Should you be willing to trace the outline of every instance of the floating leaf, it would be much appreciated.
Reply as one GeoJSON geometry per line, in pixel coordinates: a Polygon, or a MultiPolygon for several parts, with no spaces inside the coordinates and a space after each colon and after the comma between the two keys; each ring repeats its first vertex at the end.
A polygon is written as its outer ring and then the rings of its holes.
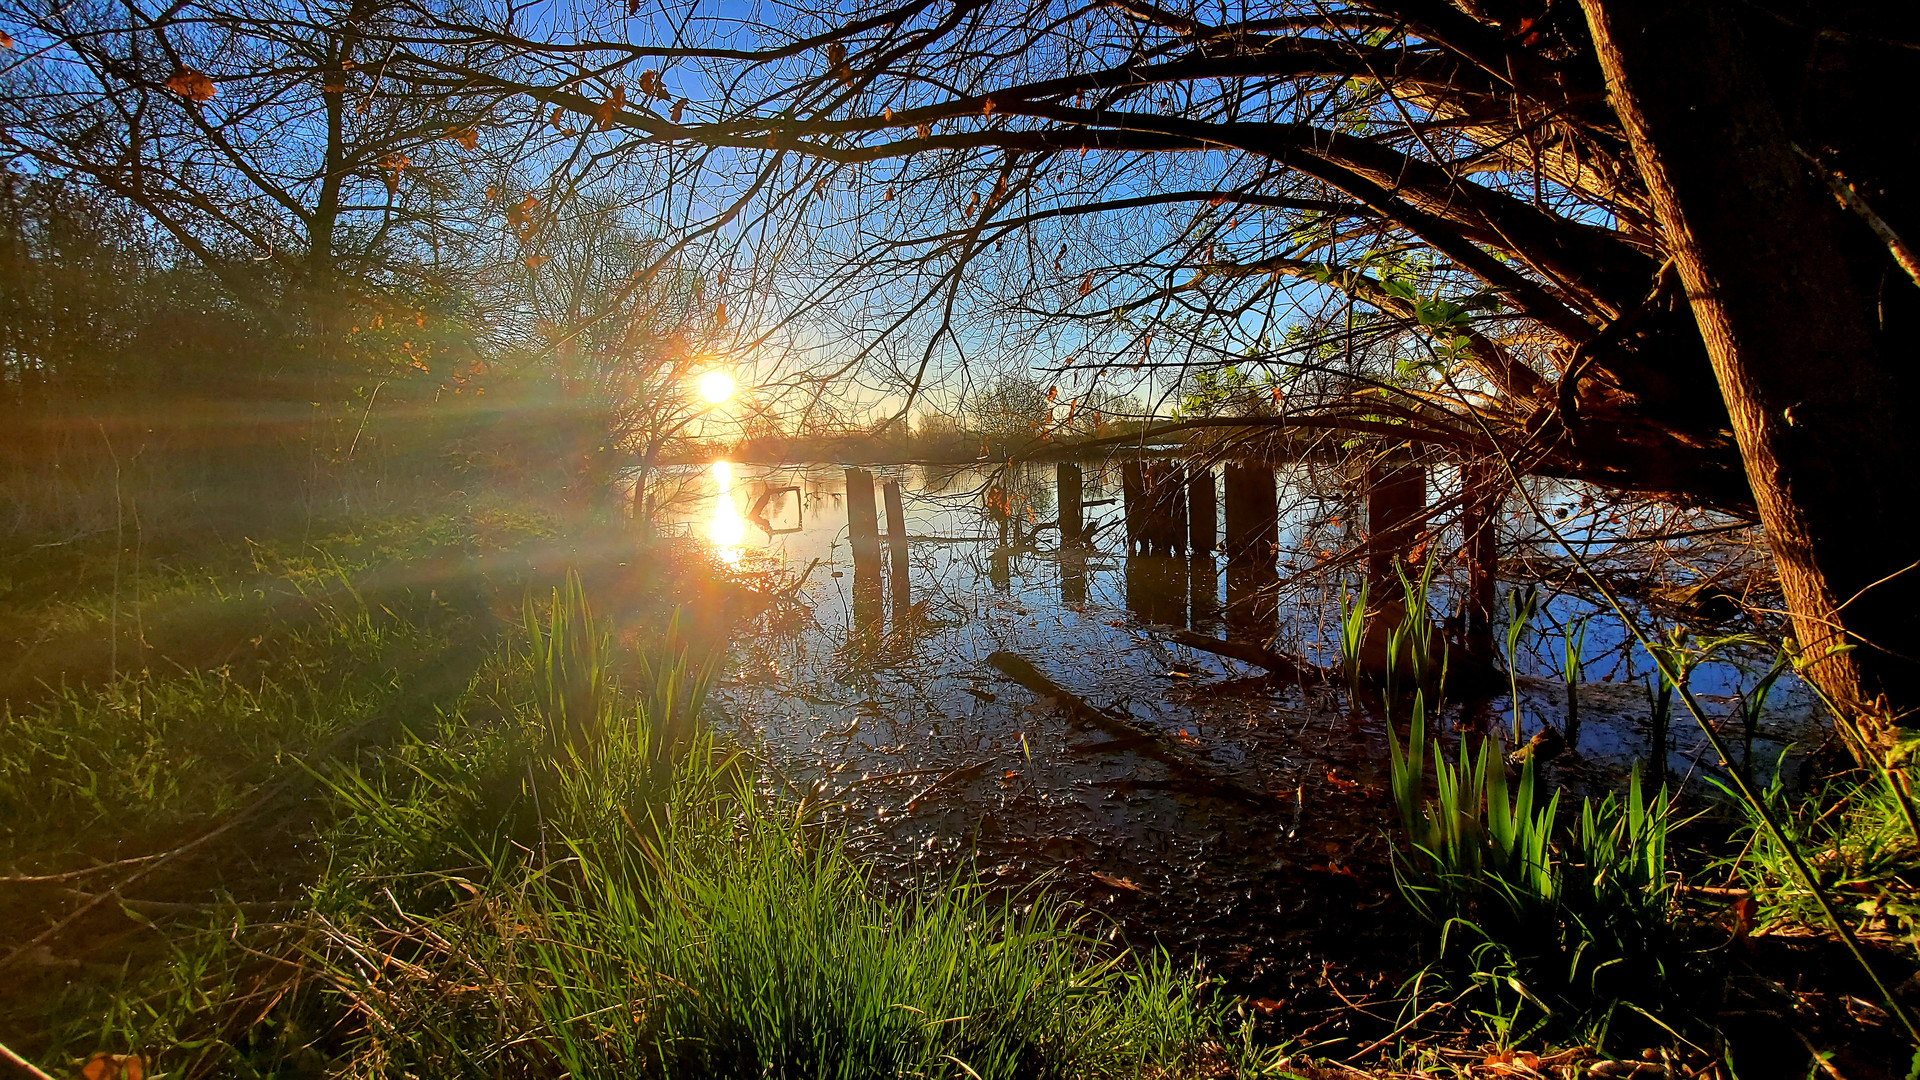
{"type": "Polygon", "coordinates": [[[1093,276],[1090,271],[1081,283],[1079,291],[1082,297],[1090,295],[1094,288],[1093,280],[1093,276]]]}
{"type": "Polygon", "coordinates": [[[917,136],[921,139],[927,139],[931,137],[932,131],[932,125],[924,122],[917,125],[917,136]]]}
{"type": "Polygon", "coordinates": [[[715,326],[725,326],[727,321],[727,308],[726,303],[722,302],[716,305],[715,314],[715,326]]]}
{"type": "Polygon", "coordinates": [[[545,255],[536,255],[526,258],[524,261],[530,271],[536,271],[547,262],[551,260],[551,256],[545,255]]]}
{"type": "Polygon", "coordinates": [[[997,107],[993,99],[989,97],[984,99],[982,105],[982,116],[990,116],[997,107]]]}
{"type": "Polygon", "coordinates": [[[681,98],[673,105],[670,116],[670,121],[675,124],[680,124],[684,111],[689,103],[689,99],[685,98],[681,98]]]}
{"type": "Polygon", "coordinates": [[[165,84],[166,88],[196,103],[205,103],[217,95],[217,86],[207,74],[181,65],[165,84]]]}
{"type": "Polygon", "coordinates": [[[4,31],[0,31],[0,49],[13,49],[16,43],[14,38],[4,31]]]}

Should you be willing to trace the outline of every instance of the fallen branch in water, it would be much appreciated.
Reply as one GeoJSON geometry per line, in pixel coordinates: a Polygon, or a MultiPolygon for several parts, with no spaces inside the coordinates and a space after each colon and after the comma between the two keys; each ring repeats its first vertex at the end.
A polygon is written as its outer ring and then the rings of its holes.
{"type": "Polygon", "coordinates": [[[1168,640],[1183,646],[1224,656],[1288,677],[1293,681],[1305,684],[1309,679],[1333,682],[1332,672],[1306,661],[1289,657],[1259,646],[1222,640],[1185,630],[1175,630],[1167,635],[1168,640]]]}
{"type": "Polygon", "coordinates": [[[1166,736],[1100,710],[1050,679],[1029,661],[1015,653],[1002,650],[989,655],[988,663],[1018,684],[1043,697],[1055,700],[1072,718],[1104,730],[1118,738],[1142,739],[1139,751],[1188,776],[1204,789],[1216,794],[1260,805],[1272,804],[1272,798],[1218,774],[1216,769],[1172,744],[1166,736]]]}

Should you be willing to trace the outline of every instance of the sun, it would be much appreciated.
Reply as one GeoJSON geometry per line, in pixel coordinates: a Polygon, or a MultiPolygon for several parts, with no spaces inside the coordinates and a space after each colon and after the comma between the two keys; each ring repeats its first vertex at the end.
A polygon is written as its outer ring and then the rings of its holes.
{"type": "Polygon", "coordinates": [[[736,386],[734,379],[724,371],[714,370],[701,375],[698,381],[699,392],[711,404],[720,404],[730,399],[734,394],[736,386]]]}

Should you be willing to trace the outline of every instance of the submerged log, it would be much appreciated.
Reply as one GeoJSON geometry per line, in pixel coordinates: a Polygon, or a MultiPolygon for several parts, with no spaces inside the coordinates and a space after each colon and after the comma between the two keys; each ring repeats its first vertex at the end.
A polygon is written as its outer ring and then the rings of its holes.
{"type": "Polygon", "coordinates": [[[1336,674],[1302,659],[1291,658],[1255,644],[1226,641],[1189,631],[1176,631],[1167,635],[1168,640],[1187,647],[1228,657],[1285,677],[1292,681],[1303,683],[1309,680],[1337,682],[1336,674]]]}
{"type": "Polygon", "coordinates": [[[1104,730],[1117,738],[1142,739],[1138,751],[1187,776],[1197,788],[1221,796],[1261,805],[1272,804],[1272,798],[1219,773],[1217,768],[1197,758],[1175,744],[1167,737],[1135,723],[1103,711],[1056,683],[1025,658],[1017,654],[1002,650],[990,654],[988,664],[1034,694],[1056,700],[1072,719],[1104,730]]]}

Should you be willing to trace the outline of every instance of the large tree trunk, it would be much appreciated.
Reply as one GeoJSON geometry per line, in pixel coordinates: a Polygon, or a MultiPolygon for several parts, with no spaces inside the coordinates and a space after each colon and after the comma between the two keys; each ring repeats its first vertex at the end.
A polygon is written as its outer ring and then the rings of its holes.
{"type": "Polygon", "coordinates": [[[1920,425],[1893,369],[1896,359],[1875,345],[1875,301],[1862,291],[1847,257],[1845,234],[1862,225],[1847,218],[1800,158],[1742,28],[1728,9],[1714,0],[1582,0],[1616,111],[1626,132],[1702,332],[1733,426],[1810,674],[1884,751],[1896,738],[1895,726],[1920,700],[1920,570],[1908,570],[1916,558],[1916,485],[1920,483],[1920,425]]]}

